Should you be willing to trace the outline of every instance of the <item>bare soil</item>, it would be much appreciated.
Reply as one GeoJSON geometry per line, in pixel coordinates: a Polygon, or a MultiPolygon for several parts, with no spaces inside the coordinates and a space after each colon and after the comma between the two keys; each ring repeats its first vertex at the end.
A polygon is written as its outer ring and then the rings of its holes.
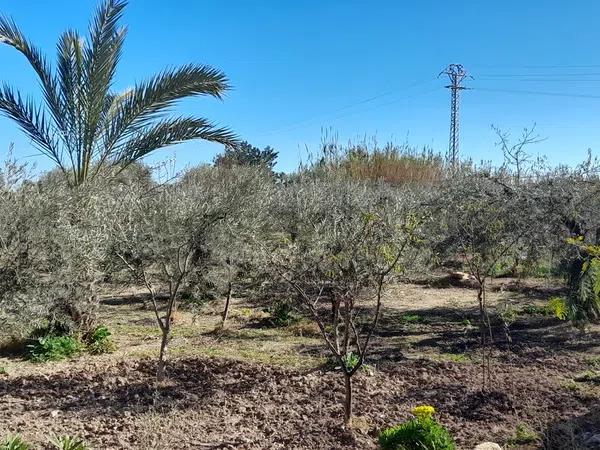
{"type": "Polygon", "coordinates": [[[367,369],[358,373],[355,384],[355,419],[349,431],[342,428],[342,375],[326,363],[327,354],[310,322],[283,328],[256,327],[265,316],[260,307],[239,299],[234,302],[231,323],[224,333],[213,332],[218,320],[218,304],[195,316],[190,311],[180,314],[167,381],[156,385],[154,375],[159,333],[149,310],[129,295],[112,295],[103,302],[101,316],[114,332],[120,350],[113,354],[42,365],[5,357],[0,359],[9,374],[0,378],[0,433],[19,432],[31,441],[43,443],[51,433],[79,435],[98,449],[377,449],[377,434],[386,427],[408,419],[413,405],[434,404],[438,420],[450,429],[461,449],[470,449],[482,441],[494,441],[515,449],[593,449],[589,437],[600,433],[600,377],[595,377],[600,366],[600,329],[591,327],[585,334],[560,321],[525,307],[543,304],[554,288],[540,283],[514,289],[499,282],[488,297],[493,307],[509,304],[518,311],[508,336],[499,322],[495,323],[493,383],[484,394],[481,389],[480,353],[477,342],[475,293],[467,288],[400,284],[388,292],[386,307],[367,369]],[[535,431],[539,438],[531,443],[514,443],[515,431],[520,423],[535,431]]]}

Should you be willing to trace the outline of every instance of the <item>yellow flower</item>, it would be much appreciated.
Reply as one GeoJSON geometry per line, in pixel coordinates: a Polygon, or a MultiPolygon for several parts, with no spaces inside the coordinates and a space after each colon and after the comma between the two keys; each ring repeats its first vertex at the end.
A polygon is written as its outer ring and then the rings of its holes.
{"type": "Polygon", "coordinates": [[[416,416],[418,420],[426,420],[431,418],[435,413],[435,409],[433,406],[427,405],[421,405],[414,408],[413,407],[412,413],[416,416]]]}

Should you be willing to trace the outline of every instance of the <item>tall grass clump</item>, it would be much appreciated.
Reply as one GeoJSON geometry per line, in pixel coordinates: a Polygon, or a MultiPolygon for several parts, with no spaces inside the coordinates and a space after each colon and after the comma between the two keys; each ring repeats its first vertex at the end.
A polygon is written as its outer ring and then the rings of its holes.
{"type": "Polygon", "coordinates": [[[338,144],[335,138],[325,136],[322,143],[318,154],[309,156],[310,162],[304,168],[319,173],[330,171],[341,173],[354,180],[371,181],[380,181],[395,186],[410,184],[434,184],[439,182],[445,177],[446,169],[444,158],[439,154],[428,148],[417,149],[406,144],[395,144],[390,142],[381,147],[375,139],[356,142],[349,141],[346,145],[338,144]]]}

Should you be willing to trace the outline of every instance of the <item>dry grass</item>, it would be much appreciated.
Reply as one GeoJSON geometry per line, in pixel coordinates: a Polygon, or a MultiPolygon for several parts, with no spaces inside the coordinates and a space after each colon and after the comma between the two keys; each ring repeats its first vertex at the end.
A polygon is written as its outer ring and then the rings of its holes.
{"type": "Polygon", "coordinates": [[[429,184],[441,181],[444,176],[444,167],[442,159],[426,151],[421,153],[401,151],[396,147],[387,147],[383,149],[376,149],[371,152],[356,150],[349,153],[347,158],[341,164],[341,168],[350,176],[356,179],[376,181],[382,180],[392,185],[415,184],[429,184]]]}

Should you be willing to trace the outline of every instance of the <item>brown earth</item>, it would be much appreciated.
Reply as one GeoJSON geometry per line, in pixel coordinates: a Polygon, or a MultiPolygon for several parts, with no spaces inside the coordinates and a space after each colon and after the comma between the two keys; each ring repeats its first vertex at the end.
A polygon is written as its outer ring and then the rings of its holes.
{"type": "MultiPolygon", "coordinates": [[[[481,372],[476,330],[473,326],[476,314],[473,291],[458,287],[439,288],[422,285],[399,285],[390,290],[369,367],[357,375],[355,386],[355,419],[351,430],[342,429],[342,378],[338,372],[323,365],[326,355],[310,323],[279,329],[256,328],[263,314],[256,306],[237,299],[230,328],[223,334],[211,332],[218,321],[218,307],[196,317],[185,311],[173,345],[174,360],[169,365],[169,381],[159,385],[154,383],[155,357],[158,335],[149,313],[139,302],[113,297],[103,303],[102,318],[113,329],[120,348],[115,354],[42,365],[1,357],[0,364],[9,374],[0,378],[0,435],[18,431],[31,441],[43,443],[51,433],[79,435],[98,449],[376,449],[379,430],[409,418],[411,407],[422,403],[436,406],[438,420],[450,429],[461,449],[470,449],[483,440],[508,444],[520,423],[535,431],[540,439],[530,444],[512,444],[513,449],[574,449],[595,448],[584,440],[600,432],[599,333],[596,327],[584,334],[547,315],[519,313],[511,326],[510,341],[497,323],[492,385],[484,395],[481,391],[481,372]]],[[[493,306],[510,304],[517,308],[540,304],[550,294],[543,289],[513,290],[497,287],[489,298],[493,306]]]]}

